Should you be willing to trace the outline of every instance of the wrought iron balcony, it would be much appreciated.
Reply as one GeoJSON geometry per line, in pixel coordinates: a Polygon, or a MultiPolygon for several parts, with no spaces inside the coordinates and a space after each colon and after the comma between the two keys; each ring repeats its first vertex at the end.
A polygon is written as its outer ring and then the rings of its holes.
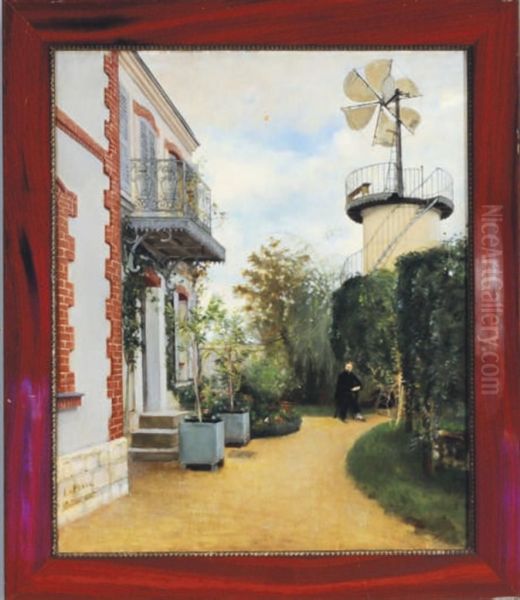
{"type": "Polygon", "coordinates": [[[195,170],[182,160],[170,159],[145,160],[135,159],[131,161],[131,191],[133,210],[128,219],[129,225],[139,234],[146,235],[146,243],[165,258],[180,258],[195,260],[223,261],[225,256],[224,248],[211,236],[212,203],[210,190],[195,170]]]}
{"type": "Polygon", "coordinates": [[[398,195],[398,186],[397,167],[395,163],[378,163],[358,169],[350,173],[346,179],[346,213],[357,222],[362,222],[362,210],[370,206],[402,202],[421,205],[425,205],[437,198],[436,207],[440,212],[442,218],[448,217],[453,211],[453,180],[451,175],[443,169],[437,168],[425,178],[422,168],[409,168],[403,169],[403,196],[398,195]]]}

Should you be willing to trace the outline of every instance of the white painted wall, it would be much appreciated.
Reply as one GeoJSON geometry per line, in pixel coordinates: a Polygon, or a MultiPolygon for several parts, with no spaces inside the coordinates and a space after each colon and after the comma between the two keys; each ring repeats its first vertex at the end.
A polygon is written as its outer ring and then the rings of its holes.
{"type": "MultiPolygon", "coordinates": [[[[363,237],[365,249],[363,254],[364,264],[364,273],[369,272],[390,241],[401,232],[416,214],[418,206],[410,204],[404,204],[397,207],[390,205],[377,206],[368,208],[363,211],[363,237]]],[[[440,216],[438,210],[432,209],[421,217],[406,233],[399,241],[380,268],[393,268],[396,258],[402,254],[414,251],[424,250],[440,243],[440,216]]]]}
{"type": "Polygon", "coordinates": [[[108,142],[104,135],[104,124],[109,115],[108,110],[104,103],[104,96],[102,92],[108,83],[108,79],[103,69],[104,52],[95,50],[60,50],[55,53],[55,78],[56,104],[79,125],[98,143],[104,148],[108,148],[108,142]]]}
{"type": "MultiPolygon", "coordinates": [[[[164,309],[164,300],[165,286],[163,280],[161,288],[152,288],[148,290],[145,308],[145,351],[142,356],[142,361],[138,361],[131,381],[125,379],[128,393],[132,393],[132,408],[137,412],[157,412],[168,410],[172,405],[171,394],[167,393],[166,339],[164,309]]],[[[120,61],[119,83],[128,95],[129,103],[130,158],[140,158],[140,118],[133,110],[134,100],[152,113],[159,131],[155,147],[157,159],[170,157],[165,148],[165,140],[175,144],[179,149],[185,161],[191,162],[191,151],[162,117],[157,107],[157,103],[162,101],[159,92],[152,88],[152,92],[145,92],[131,72],[125,69],[124,61],[120,61]]],[[[177,272],[174,277],[176,282],[191,288],[191,282],[177,272]]],[[[184,375],[190,378],[192,369],[189,358],[189,353],[186,353],[184,375]]],[[[176,352],[178,361],[180,354],[176,352]]],[[[135,419],[130,419],[135,423],[135,419]]]]}
{"type": "Polygon", "coordinates": [[[189,162],[191,155],[187,148],[162,118],[159,114],[151,99],[145,94],[130,75],[122,67],[120,70],[120,83],[128,93],[130,98],[130,117],[131,158],[139,158],[140,139],[139,136],[139,118],[133,111],[132,104],[133,100],[137,101],[140,105],[148,109],[154,116],[160,134],[157,140],[156,153],[157,158],[169,158],[164,146],[165,139],[177,145],[183,154],[183,159],[189,162]]]}
{"type": "Polygon", "coordinates": [[[141,350],[136,350],[135,364],[130,370],[125,360],[123,366],[123,390],[126,419],[125,427],[131,432],[135,431],[138,427],[138,415],[144,411],[143,364],[143,356],[141,350]]]}
{"type": "Polygon", "coordinates": [[[165,304],[164,300],[165,288],[162,280],[162,286],[149,288],[146,292],[145,311],[145,372],[146,381],[145,412],[160,412],[168,409],[167,394],[166,347],[166,337],[164,308],[165,304]]]}
{"type": "Polygon", "coordinates": [[[69,453],[108,440],[108,422],[111,412],[111,406],[106,390],[109,371],[106,343],[109,332],[109,324],[105,315],[105,302],[109,294],[109,284],[105,276],[105,261],[110,253],[105,241],[105,227],[108,223],[108,213],[104,206],[104,191],[108,186],[108,178],[103,174],[101,162],[67,135],[58,130],[56,140],[57,174],[67,188],[78,196],[78,216],[69,220],[69,232],[75,239],[76,260],[69,264],[69,280],[74,284],[75,304],[69,311],[69,321],[75,331],[75,347],[70,356],[71,367],[76,376],[76,391],[84,394],[82,406],[77,409],[59,411],[57,433],[59,454],[69,453]]]}

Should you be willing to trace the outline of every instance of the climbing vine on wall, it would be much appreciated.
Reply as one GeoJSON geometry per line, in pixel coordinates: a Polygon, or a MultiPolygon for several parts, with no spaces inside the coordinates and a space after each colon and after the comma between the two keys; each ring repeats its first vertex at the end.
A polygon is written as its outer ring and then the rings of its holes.
{"type": "MultiPolygon", "coordinates": [[[[145,346],[142,337],[142,324],[144,317],[144,303],[147,286],[145,276],[145,269],[155,264],[153,259],[140,245],[131,249],[126,243],[123,247],[124,254],[123,273],[122,314],[123,332],[123,349],[126,363],[132,369],[135,365],[137,352],[145,346]]],[[[123,237],[130,237],[129,231],[123,228],[123,237]]]]}
{"type": "Polygon", "coordinates": [[[125,360],[128,365],[133,367],[135,364],[137,351],[143,347],[141,331],[141,325],[143,316],[144,302],[143,303],[146,286],[142,271],[140,269],[136,271],[127,271],[124,276],[123,285],[123,336],[125,360]]]}
{"type": "Polygon", "coordinates": [[[175,391],[176,377],[176,323],[175,309],[172,294],[167,294],[165,301],[165,316],[166,342],[166,355],[167,381],[168,389],[175,391]]]}

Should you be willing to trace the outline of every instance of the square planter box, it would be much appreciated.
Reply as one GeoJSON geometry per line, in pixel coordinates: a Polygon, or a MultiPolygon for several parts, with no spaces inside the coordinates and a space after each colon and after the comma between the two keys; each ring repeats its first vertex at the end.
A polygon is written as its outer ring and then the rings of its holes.
{"type": "Polygon", "coordinates": [[[214,471],[219,463],[223,464],[224,458],[224,421],[217,422],[181,422],[179,429],[179,461],[182,467],[199,465],[209,466],[214,471]]]}
{"type": "Polygon", "coordinates": [[[232,446],[245,446],[250,440],[250,412],[223,412],[218,415],[224,421],[225,437],[225,444],[232,446]]]}

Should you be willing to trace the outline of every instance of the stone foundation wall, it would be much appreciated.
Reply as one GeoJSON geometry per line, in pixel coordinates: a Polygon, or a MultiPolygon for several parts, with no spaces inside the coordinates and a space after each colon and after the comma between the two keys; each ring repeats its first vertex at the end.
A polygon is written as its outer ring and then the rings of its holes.
{"type": "Polygon", "coordinates": [[[87,514],[119,497],[128,494],[128,451],[126,437],[115,440],[80,451],[59,457],[57,463],[57,507],[58,527],[87,514]]]}

